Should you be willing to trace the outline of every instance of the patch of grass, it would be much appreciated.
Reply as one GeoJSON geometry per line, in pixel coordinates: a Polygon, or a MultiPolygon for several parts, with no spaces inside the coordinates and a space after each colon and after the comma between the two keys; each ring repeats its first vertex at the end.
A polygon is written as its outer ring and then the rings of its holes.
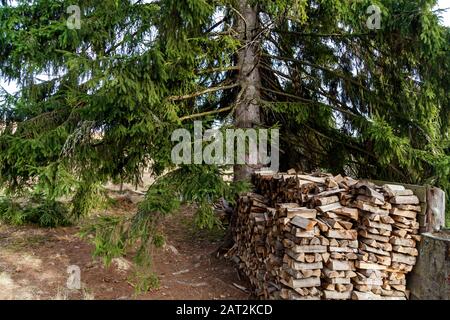
{"type": "Polygon", "coordinates": [[[135,291],[135,295],[147,292],[154,289],[159,289],[160,283],[158,276],[154,272],[150,272],[147,270],[141,270],[137,269],[133,274],[133,276],[129,279],[129,283],[134,286],[135,291]]]}
{"type": "Polygon", "coordinates": [[[67,226],[73,224],[69,216],[69,211],[66,205],[62,203],[54,201],[40,201],[23,205],[17,203],[6,197],[0,197],[0,220],[5,223],[18,226],[30,224],[34,224],[42,227],[49,228],[61,226],[67,226]]]}
{"type": "Polygon", "coordinates": [[[102,209],[107,209],[117,207],[119,205],[119,201],[116,199],[106,194],[105,197],[105,199],[102,205],[101,206],[102,209]]]}
{"type": "Polygon", "coordinates": [[[96,201],[92,204],[90,211],[101,210],[105,210],[112,209],[120,207],[120,201],[116,198],[108,194],[109,193],[105,190],[101,190],[101,191],[97,193],[96,201]]]}
{"type": "Polygon", "coordinates": [[[123,217],[107,216],[101,216],[89,222],[86,222],[78,234],[81,238],[85,239],[90,236],[94,237],[91,240],[95,247],[93,254],[94,257],[102,257],[105,266],[109,266],[113,258],[122,257],[126,252],[126,239],[123,233],[123,217]]]}
{"type": "Polygon", "coordinates": [[[153,240],[153,244],[154,244],[156,248],[162,248],[165,244],[166,242],[164,234],[158,233],[154,235],[153,240]]]}
{"type": "Polygon", "coordinates": [[[182,210],[174,213],[173,218],[177,219],[180,223],[183,226],[188,229],[189,236],[193,239],[210,241],[211,242],[215,242],[223,240],[224,236],[225,236],[227,231],[222,223],[214,223],[211,227],[205,228],[199,228],[197,217],[198,212],[191,215],[185,215],[182,210]]]}
{"type": "Polygon", "coordinates": [[[165,242],[164,236],[160,233],[156,232],[148,239],[152,240],[143,246],[145,247],[140,247],[135,251],[136,247],[129,242],[131,235],[125,230],[126,224],[123,216],[100,216],[87,223],[78,234],[81,238],[87,238],[91,237],[90,242],[95,246],[93,256],[103,258],[103,262],[106,267],[110,266],[113,259],[126,256],[128,249],[133,256],[136,263],[133,272],[128,279],[129,283],[134,287],[136,295],[159,287],[159,280],[156,274],[152,270],[151,255],[149,250],[153,247],[162,247],[165,242]]]}

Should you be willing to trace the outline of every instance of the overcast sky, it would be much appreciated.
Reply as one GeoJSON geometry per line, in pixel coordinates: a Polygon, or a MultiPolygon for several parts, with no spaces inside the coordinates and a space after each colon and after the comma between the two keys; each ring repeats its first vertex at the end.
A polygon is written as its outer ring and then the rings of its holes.
{"type": "MultiPolygon", "coordinates": [[[[439,0],[438,3],[438,8],[443,9],[448,9],[444,12],[441,12],[440,15],[442,16],[442,20],[443,24],[450,27],[450,0],[439,0]]],[[[13,83],[5,83],[1,78],[0,81],[0,85],[10,93],[12,93],[16,91],[16,85],[13,83]]]]}
{"type": "Polygon", "coordinates": [[[442,9],[447,9],[447,11],[442,13],[441,15],[443,16],[443,24],[450,27],[450,0],[439,0],[438,3],[439,1],[438,7],[442,9]]]}

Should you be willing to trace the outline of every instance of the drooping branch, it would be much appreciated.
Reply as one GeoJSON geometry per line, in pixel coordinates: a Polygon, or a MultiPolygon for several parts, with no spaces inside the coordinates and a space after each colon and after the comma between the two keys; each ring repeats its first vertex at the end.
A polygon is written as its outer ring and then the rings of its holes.
{"type": "Polygon", "coordinates": [[[191,94],[178,96],[172,96],[168,97],[168,101],[172,102],[185,100],[197,97],[202,95],[219,91],[222,91],[232,89],[239,86],[239,83],[229,85],[216,87],[209,88],[202,91],[196,92],[191,94]]]}
{"type": "MultiPolygon", "coordinates": [[[[312,87],[308,86],[305,86],[305,88],[318,94],[327,98],[331,101],[332,101],[336,104],[339,105],[344,108],[351,109],[355,115],[360,115],[358,111],[353,108],[350,108],[346,105],[331,95],[321,88],[321,86],[312,87]]],[[[285,74],[280,71],[273,69],[271,67],[261,63],[261,67],[278,75],[284,78],[293,82],[297,80],[285,74]]],[[[320,81],[320,80],[313,76],[309,74],[302,67],[302,70],[307,76],[312,78],[313,79],[320,81]]]]}
{"type": "Polygon", "coordinates": [[[310,104],[318,104],[349,115],[353,117],[357,117],[359,116],[350,111],[336,106],[326,104],[322,102],[309,99],[301,97],[295,95],[280,91],[270,89],[266,88],[260,88],[264,91],[272,93],[278,95],[284,96],[292,99],[310,104]]]}
{"type": "Polygon", "coordinates": [[[230,66],[228,67],[221,67],[206,69],[197,71],[196,74],[200,75],[209,73],[222,72],[231,71],[235,71],[239,70],[239,67],[237,66],[230,66]]]}
{"type": "Polygon", "coordinates": [[[331,73],[344,80],[346,80],[369,92],[371,91],[368,88],[357,81],[343,74],[336,71],[313,63],[296,59],[287,57],[273,55],[263,54],[263,55],[276,60],[287,61],[296,63],[304,65],[327,72],[331,73]]]}
{"type": "MultiPolygon", "coordinates": [[[[355,142],[351,144],[324,134],[317,130],[305,124],[304,125],[307,129],[312,131],[314,132],[321,137],[333,142],[338,143],[347,147],[347,148],[355,150],[363,154],[365,154],[373,158],[378,160],[378,159],[377,155],[361,147],[356,146],[355,142]]],[[[405,177],[406,178],[405,174],[397,168],[391,163],[387,165],[394,171],[401,176],[405,177]]]]}
{"type": "Polygon", "coordinates": [[[284,78],[293,82],[296,80],[290,76],[285,74],[278,70],[276,70],[267,65],[267,64],[260,62],[260,66],[266,70],[274,73],[275,74],[279,75],[279,76],[284,78]]]}
{"type": "Polygon", "coordinates": [[[204,117],[205,116],[212,115],[229,111],[234,110],[232,109],[236,106],[235,105],[231,105],[233,106],[225,107],[220,109],[208,111],[191,115],[185,116],[180,118],[179,120],[182,121],[188,120],[196,118],[204,117]]]}
{"type": "Polygon", "coordinates": [[[226,18],[223,18],[206,30],[203,32],[206,34],[211,32],[216,28],[222,24],[226,21],[226,18]]]}
{"type": "Polygon", "coordinates": [[[290,34],[302,37],[310,37],[331,38],[348,38],[363,37],[371,35],[368,33],[353,33],[355,34],[349,33],[331,33],[327,34],[323,33],[304,33],[295,31],[276,29],[272,31],[279,33],[290,34]]]}
{"type": "MultiPolygon", "coordinates": [[[[276,77],[274,81],[274,79],[270,78],[270,76],[264,73],[261,73],[261,75],[264,80],[267,84],[267,85],[276,90],[279,89],[281,90],[282,88],[278,81],[277,83],[275,80],[277,80],[276,77]]],[[[263,84],[264,86],[264,83],[263,84]]]]}

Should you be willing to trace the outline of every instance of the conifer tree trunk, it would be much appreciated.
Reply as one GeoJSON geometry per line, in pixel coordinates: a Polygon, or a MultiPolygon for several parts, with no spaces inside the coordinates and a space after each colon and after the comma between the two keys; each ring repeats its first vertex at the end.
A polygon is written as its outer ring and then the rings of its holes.
{"type": "MultiPolygon", "coordinates": [[[[246,129],[254,127],[260,124],[261,119],[259,103],[261,94],[260,95],[261,80],[258,66],[259,60],[259,42],[256,38],[259,30],[258,15],[257,6],[251,6],[248,0],[239,0],[239,6],[238,10],[240,15],[237,18],[237,28],[243,49],[238,52],[238,64],[240,71],[238,80],[242,90],[242,95],[238,98],[235,117],[235,124],[237,128],[246,129]]],[[[244,165],[234,165],[234,177],[235,181],[247,180],[251,175],[255,168],[246,164],[244,165]]]]}
{"type": "MultiPolygon", "coordinates": [[[[254,38],[257,36],[259,27],[257,6],[250,6],[249,0],[239,0],[238,16],[236,18],[236,30],[238,31],[242,49],[238,53],[238,60],[239,74],[238,81],[242,92],[237,98],[236,104],[235,123],[236,128],[243,129],[248,129],[257,126],[261,123],[261,117],[259,103],[261,95],[260,91],[261,85],[261,80],[258,66],[259,60],[259,42],[254,38]]],[[[234,235],[237,219],[237,213],[235,209],[231,214],[230,221],[230,227],[223,243],[219,250],[225,252],[234,245],[234,235]]],[[[242,165],[234,165],[234,181],[241,181],[248,180],[256,167],[246,164],[242,165]]]]}

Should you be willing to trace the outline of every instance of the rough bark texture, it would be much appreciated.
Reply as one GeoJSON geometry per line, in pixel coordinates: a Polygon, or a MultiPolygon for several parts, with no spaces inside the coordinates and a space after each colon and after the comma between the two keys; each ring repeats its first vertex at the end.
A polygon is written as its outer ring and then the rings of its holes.
{"type": "MultiPolygon", "coordinates": [[[[237,17],[237,29],[240,36],[242,47],[238,54],[238,64],[240,68],[239,81],[241,87],[242,93],[238,98],[236,110],[235,121],[236,127],[244,129],[254,127],[260,124],[261,119],[259,103],[261,94],[260,93],[261,80],[258,67],[259,57],[259,42],[256,38],[259,30],[258,15],[258,11],[256,6],[250,6],[247,0],[240,0],[238,9],[239,13],[237,17]]],[[[238,181],[248,179],[255,169],[248,165],[235,165],[234,170],[234,179],[238,181]]]]}
{"type": "MultiPolygon", "coordinates": [[[[235,124],[236,128],[245,129],[252,128],[261,124],[261,117],[259,104],[261,95],[260,91],[261,83],[261,79],[258,66],[259,60],[259,42],[256,38],[259,32],[258,13],[257,6],[250,6],[248,0],[239,0],[238,14],[236,14],[236,29],[239,34],[242,48],[238,53],[237,57],[237,61],[239,69],[239,76],[238,81],[241,88],[236,103],[235,124]]],[[[237,212],[235,211],[231,214],[230,221],[230,226],[223,245],[219,250],[225,252],[234,245],[234,235],[237,219],[237,212]]],[[[234,165],[234,181],[240,181],[249,180],[251,175],[258,166],[244,165],[234,165]]],[[[248,154],[245,158],[248,159],[248,154]]]]}

